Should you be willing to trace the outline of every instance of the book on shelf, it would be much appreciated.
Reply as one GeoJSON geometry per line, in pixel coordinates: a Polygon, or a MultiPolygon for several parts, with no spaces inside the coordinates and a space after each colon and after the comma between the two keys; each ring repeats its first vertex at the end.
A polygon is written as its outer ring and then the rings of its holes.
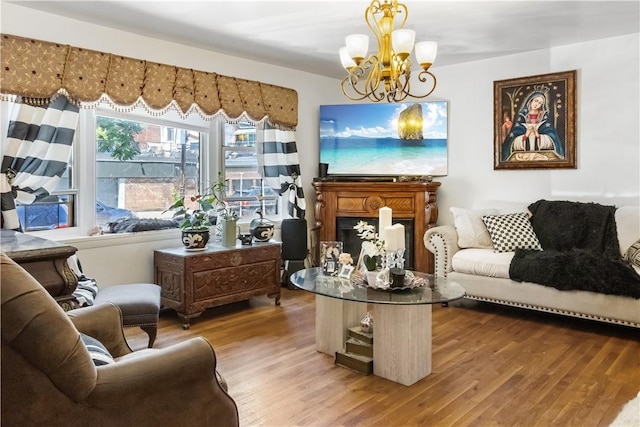
{"type": "Polygon", "coordinates": [[[349,338],[345,343],[345,350],[346,352],[355,354],[369,357],[373,357],[373,345],[357,339],[353,338],[349,338]]]}
{"type": "Polygon", "coordinates": [[[369,357],[345,352],[347,351],[337,351],[335,354],[335,364],[352,370],[365,375],[373,374],[373,358],[369,357]]]}
{"type": "Polygon", "coordinates": [[[373,344],[373,333],[362,332],[360,326],[353,326],[355,327],[348,328],[347,335],[352,338],[359,340],[368,344],[373,344]]]}

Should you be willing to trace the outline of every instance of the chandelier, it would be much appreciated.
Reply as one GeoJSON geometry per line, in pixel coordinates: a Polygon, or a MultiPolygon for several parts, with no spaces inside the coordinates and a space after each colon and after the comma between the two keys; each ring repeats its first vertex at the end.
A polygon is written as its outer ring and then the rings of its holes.
{"type": "Polygon", "coordinates": [[[432,86],[425,85],[420,94],[411,93],[411,68],[412,62],[409,56],[414,47],[415,31],[403,28],[408,16],[408,8],[397,0],[373,0],[365,12],[365,21],[377,39],[378,52],[367,57],[369,36],[362,34],[353,34],[345,37],[346,45],[339,50],[341,63],[348,73],[341,83],[343,93],[350,99],[356,101],[368,98],[376,103],[385,99],[389,102],[400,102],[409,96],[416,98],[424,98],[431,94],[436,86],[436,77],[428,71],[435,59],[437,51],[437,43],[432,41],[415,43],[416,59],[422,68],[417,77],[420,83],[431,82],[432,86]],[[399,22],[398,29],[394,30],[397,18],[399,22]]]}

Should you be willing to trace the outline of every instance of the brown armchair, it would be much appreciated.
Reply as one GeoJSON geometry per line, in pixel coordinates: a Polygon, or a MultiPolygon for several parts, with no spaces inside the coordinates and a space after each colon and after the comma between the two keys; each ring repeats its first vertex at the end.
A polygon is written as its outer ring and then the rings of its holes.
{"type": "Polygon", "coordinates": [[[132,352],[125,340],[122,328],[120,310],[113,304],[98,305],[65,313],[39,283],[23,269],[1,253],[1,327],[2,331],[1,396],[1,420],[3,426],[154,426],[235,426],[239,424],[237,406],[216,378],[216,357],[211,345],[203,338],[195,338],[161,349],[148,349],[132,352]],[[80,336],[80,332],[99,340],[114,358],[113,363],[96,366],[80,336]]]}

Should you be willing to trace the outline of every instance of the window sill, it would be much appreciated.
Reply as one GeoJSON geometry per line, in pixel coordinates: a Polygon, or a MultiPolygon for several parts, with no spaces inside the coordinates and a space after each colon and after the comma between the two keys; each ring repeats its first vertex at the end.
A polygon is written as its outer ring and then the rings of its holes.
{"type": "MultiPolygon", "coordinates": [[[[77,247],[79,249],[90,249],[108,247],[120,246],[144,242],[165,241],[169,240],[180,241],[181,229],[170,229],[136,232],[95,235],[91,236],[79,235],[79,231],[76,227],[67,229],[52,230],[33,232],[27,233],[33,235],[77,247]]],[[[250,220],[246,221],[238,222],[241,234],[249,232],[250,220]]],[[[275,228],[276,236],[280,234],[281,220],[273,220],[275,228]]]]}

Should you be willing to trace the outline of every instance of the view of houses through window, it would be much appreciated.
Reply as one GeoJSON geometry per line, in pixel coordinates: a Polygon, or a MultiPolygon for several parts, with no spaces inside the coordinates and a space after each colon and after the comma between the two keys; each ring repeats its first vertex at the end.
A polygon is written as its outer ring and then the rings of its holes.
{"type": "MultiPolygon", "coordinates": [[[[104,226],[121,218],[171,218],[170,214],[162,214],[177,198],[186,196],[185,203],[189,204],[189,196],[197,194],[212,182],[203,173],[203,163],[212,157],[203,156],[203,146],[213,141],[214,150],[220,150],[220,164],[205,168],[213,176],[217,176],[217,171],[221,170],[226,181],[225,199],[230,209],[236,212],[240,218],[253,219],[258,209],[269,215],[278,215],[278,198],[274,191],[264,186],[258,171],[256,147],[256,127],[247,123],[224,124],[220,135],[210,135],[208,129],[188,126],[173,122],[157,122],[141,120],[138,115],[126,118],[97,114],[95,121],[95,192],[96,196],[95,217],[96,226],[104,226]]],[[[75,226],[76,198],[82,199],[72,187],[71,161],[70,166],[55,194],[29,205],[22,206],[18,209],[23,229],[29,231],[75,226]]]]}

